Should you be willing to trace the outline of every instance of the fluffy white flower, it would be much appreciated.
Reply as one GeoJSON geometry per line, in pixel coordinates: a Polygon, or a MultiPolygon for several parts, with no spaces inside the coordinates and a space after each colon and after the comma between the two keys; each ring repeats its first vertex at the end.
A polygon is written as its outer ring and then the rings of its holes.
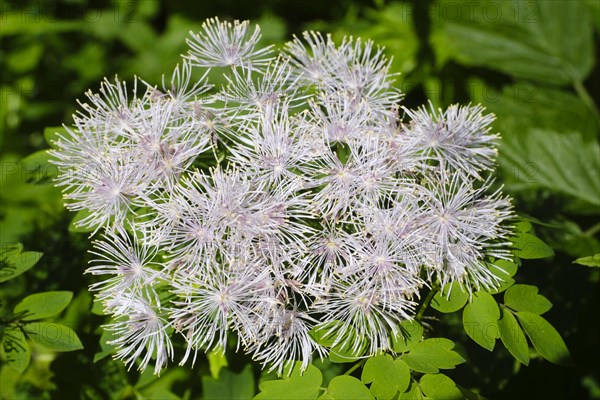
{"type": "Polygon", "coordinates": [[[498,286],[498,279],[490,268],[490,263],[486,260],[485,255],[511,260],[508,238],[511,231],[505,222],[512,216],[510,202],[498,192],[491,195],[485,195],[492,181],[490,181],[475,189],[473,179],[460,174],[450,175],[431,175],[421,189],[424,214],[420,221],[424,233],[428,239],[427,252],[422,257],[429,261],[430,273],[435,272],[443,285],[453,281],[463,283],[470,289],[472,284],[476,290],[482,288],[489,289],[498,286]]]}
{"type": "Polygon", "coordinates": [[[89,289],[99,292],[97,297],[101,300],[107,299],[113,304],[127,308],[127,301],[121,301],[117,303],[111,302],[114,297],[118,297],[122,300],[128,297],[133,300],[140,297],[155,298],[157,294],[152,287],[165,277],[159,270],[163,268],[155,260],[158,249],[141,245],[134,239],[132,240],[126,233],[114,233],[110,232],[102,240],[94,241],[95,249],[90,251],[95,257],[90,263],[94,264],[85,271],[93,275],[108,276],[105,280],[92,284],[89,289]]]}
{"type": "Polygon", "coordinates": [[[489,133],[493,115],[484,115],[482,106],[451,106],[447,111],[405,110],[410,122],[398,116],[402,95],[394,86],[385,52],[370,41],[345,37],[337,46],[331,38],[311,31],[289,43],[277,58],[269,47],[259,48],[260,28],[250,30],[248,22],[210,20],[189,40],[190,52],[160,88],[145,82],[145,92],[138,92],[136,77],[130,93],[125,82],[105,80],[74,117],[74,126],[58,136],[52,155],[61,172],[56,183],[63,188],[67,208],[84,212],[78,226],[105,231],[92,252],[95,257],[87,272],[104,279],[90,286],[114,320],[108,326],[119,357],[130,367],[141,357],[141,370],[154,359],[157,374],[174,354],[170,339],[181,335],[186,346],[182,362],[196,359],[198,351],[225,350],[230,339],[267,369],[282,374],[288,361],[300,360],[305,370],[315,355],[324,357],[332,347],[367,356],[390,350],[390,336],[400,334],[398,324],[413,318],[422,287],[457,282],[469,292],[498,286],[491,262],[496,259],[510,260],[511,205],[499,190],[490,194],[489,172],[494,168],[497,135],[489,133]],[[227,66],[222,86],[212,86],[208,69],[227,66]],[[202,67],[198,80],[194,79],[196,67],[202,67]]]}
{"type": "Polygon", "coordinates": [[[217,18],[212,18],[202,24],[203,31],[199,34],[190,32],[192,38],[186,41],[191,48],[187,56],[194,65],[205,67],[228,66],[254,66],[264,64],[270,60],[271,46],[260,49],[255,48],[261,36],[258,24],[252,33],[249,29],[249,22],[247,21],[222,22],[217,18]]]}
{"type": "Polygon", "coordinates": [[[154,358],[155,360],[154,373],[158,374],[167,365],[168,361],[173,355],[173,346],[166,330],[168,326],[164,318],[159,315],[153,306],[143,300],[137,300],[129,303],[129,307],[116,315],[116,321],[104,327],[111,332],[113,339],[107,343],[117,346],[119,349],[114,357],[123,360],[130,369],[139,357],[143,356],[138,369],[143,371],[154,358]]]}
{"type": "Polygon", "coordinates": [[[424,154],[437,161],[442,169],[450,167],[476,177],[480,179],[480,170],[490,170],[494,164],[498,152],[495,146],[500,136],[490,133],[490,125],[494,120],[494,114],[483,115],[483,106],[466,106],[452,105],[445,111],[435,110],[430,103],[431,115],[425,107],[415,111],[404,109],[411,119],[410,134],[419,138],[419,146],[424,154]]]}

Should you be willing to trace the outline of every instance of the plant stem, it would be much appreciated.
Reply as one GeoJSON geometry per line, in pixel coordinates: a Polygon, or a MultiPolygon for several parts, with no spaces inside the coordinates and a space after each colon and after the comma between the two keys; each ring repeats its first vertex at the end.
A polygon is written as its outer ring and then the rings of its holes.
{"type": "Polygon", "coordinates": [[[600,223],[598,223],[596,224],[585,231],[583,232],[585,236],[592,236],[599,231],[600,231],[600,223]]]}
{"type": "Polygon", "coordinates": [[[439,290],[439,286],[436,284],[434,284],[431,289],[420,308],[415,318],[416,320],[421,321],[423,317],[426,310],[430,304],[432,300],[435,295],[439,290]]]}
{"type": "Polygon", "coordinates": [[[581,81],[576,81],[572,84],[579,97],[582,101],[593,113],[599,124],[600,124],[600,111],[598,107],[595,103],[593,99],[584,86],[581,81]]]}
{"type": "Polygon", "coordinates": [[[364,364],[366,360],[367,359],[364,359],[359,362],[358,362],[352,366],[349,370],[344,373],[344,375],[349,375],[364,364]]]}

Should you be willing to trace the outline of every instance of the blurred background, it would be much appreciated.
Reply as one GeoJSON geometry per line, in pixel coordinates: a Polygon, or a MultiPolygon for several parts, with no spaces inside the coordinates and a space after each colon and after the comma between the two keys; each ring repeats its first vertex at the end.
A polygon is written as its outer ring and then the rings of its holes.
{"type": "MultiPolygon", "coordinates": [[[[86,267],[88,239],[69,225],[73,217],[63,210],[59,191],[51,186],[52,169],[39,151],[48,147],[44,138],[44,128],[69,124],[86,90],[96,91],[103,77],[131,80],[135,75],[159,85],[162,73],[170,73],[186,50],[185,40],[190,30],[197,31],[205,18],[248,19],[261,25],[264,42],[279,45],[308,29],[330,32],[337,41],[347,34],[371,39],[384,46],[398,75],[396,84],[405,94],[404,105],[413,108],[428,103],[444,108],[453,103],[481,103],[498,116],[493,129],[501,133],[499,180],[514,200],[517,213],[531,220],[536,233],[556,251],[552,258],[526,262],[515,277],[518,283],[536,284],[555,306],[546,316],[564,337],[576,365],[568,369],[537,358],[521,369],[501,345],[491,354],[465,338],[460,319],[437,316],[431,323],[435,332],[456,340],[468,363],[448,373],[455,381],[491,399],[600,399],[600,317],[600,269],[573,264],[574,259],[600,253],[600,110],[600,64],[599,59],[600,0],[535,1],[497,0],[350,1],[346,0],[188,1],[61,1],[0,1],[0,184],[0,228],[2,247],[21,241],[25,249],[45,253],[36,267],[0,287],[0,313],[5,313],[25,294],[50,290],[71,290],[76,297],[59,320],[77,330],[85,349],[67,354],[33,348],[31,366],[21,375],[4,363],[0,369],[0,395],[2,399],[56,398],[61,399],[198,398],[209,395],[224,398],[254,394],[261,374],[244,356],[228,354],[228,365],[218,380],[211,378],[205,358],[192,367],[172,367],[159,378],[124,369],[122,363],[110,360],[108,347],[99,344],[104,317],[92,311],[92,300],[88,292],[89,278],[81,275],[86,267]],[[244,388],[242,392],[228,392],[232,386],[244,388]]],[[[320,366],[335,375],[339,365],[320,366]]]]}

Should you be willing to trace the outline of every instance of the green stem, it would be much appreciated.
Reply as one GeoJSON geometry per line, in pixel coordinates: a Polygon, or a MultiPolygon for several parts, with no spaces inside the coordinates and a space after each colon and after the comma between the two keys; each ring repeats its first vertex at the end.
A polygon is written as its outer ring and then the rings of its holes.
{"type": "Polygon", "coordinates": [[[344,375],[349,375],[364,364],[366,361],[366,359],[364,359],[359,362],[358,362],[352,366],[349,370],[344,373],[344,375]]]}
{"type": "Polygon", "coordinates": [[[434,284],[428,294],[420,308],[415,318],[416,320],[421,321],[423,317],[426,310],[427,309],[436,293],[439,291],[439,286],[436,284],[434,284]]]}
{"type": "Polygon", "coordinates": [[[598,107],[591,96],[588,92],[585,87],[581,81],[576,81],[572,84],[575,90],[579,97],[582,101],[593,113],[599,124],[600,124],[600,111],[598,107]]]}
{"type": "Polygon", "coordinates": [[[585,236],[591,237],[592,236],[596,233],[600,231],[600,223],[597,223],[588,229],[584,232],[583,232],[585,236]]]}

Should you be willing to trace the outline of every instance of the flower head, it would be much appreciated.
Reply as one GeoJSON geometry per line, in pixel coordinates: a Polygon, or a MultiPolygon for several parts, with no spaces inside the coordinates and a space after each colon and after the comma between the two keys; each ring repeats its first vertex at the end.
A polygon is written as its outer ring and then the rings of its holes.
{"type": "Polygon", "coordinates": [[[490,133],[490,125],[494,119],[493,114],[483,115],[483,106],[466,106],[452,105],[445,111],[433,109],[431,104],[431,114],[428,113],[425,107],[415,111],[405,110],[412,120],[408,129],[411,134],[419,138],[419,144],[424,154],[438,162],[443,169],[449,167],[480,179],[480,170],[488,170],[492,168],[497,152],[495,144],[500,136],[490,133]]]}
{"type": "Polygon", "coordinates": [[[407,110],[403,119],[399,114],[402,93],[393,86],[394,77],[384,50],[370,41],[347,37],[337,44],[329,37],[311,31],[287,44],[279,56],[272,55],[271,47],[259,47],[260,28],[249,29],[248,21],[222,22],[215,18],[204,22],[202,31],[187,40],[191,50],[160,87],[146,83],[145,92],[138,92],[136,77],[130,91],[124,82],[104,80],[98,94],[90,93],[73,123],[56,141],[53,162],[61,168],[56,184],[62,187],[67,208],[83,212],[78,224],[104,236],[95,242],[94,259],[87,272],[102,279],[90,286],[114,320],[105,328],[114,335],[115,355],[131,367],[140,357],[142,370],[154,359],[157,374],[173,356],[172,337],[181,336],[185,344],[182,363],[203,351],[225,351],[230,340],[270,371],[285,373],[287,362],[299,360],[305,370],[315,355],[324,357],[333,349],[369,356],[391,349],[390,337],[399,334],[399,324],[413,318],[422,288],[456,282],[469,292],[499,286],[492,262],[498,259],[510,260],[511,205],[499,190],[491,191],[497,135],[490,133],[491,115],[484,115],[482,106],[451,106],[445,111],[407,110]],[[213,67],[227,67],[222,85],[212,85],[213,67]]]}
{"type": "Polygon", "coordinates": [[[230,66],[249,66],[265,64],[270,58],[270,46],[262,49],[255,49],[261,36],[260,27],[256,26],[253,32],[250,31],[248,21],[221,22],[218,18],[212,18],[203,23],[202,27],[203,31],[198,34],[191,32],[192,38],[187,41],[190,48],[187,58],[196,66],[207,67],[230,66]]]}

